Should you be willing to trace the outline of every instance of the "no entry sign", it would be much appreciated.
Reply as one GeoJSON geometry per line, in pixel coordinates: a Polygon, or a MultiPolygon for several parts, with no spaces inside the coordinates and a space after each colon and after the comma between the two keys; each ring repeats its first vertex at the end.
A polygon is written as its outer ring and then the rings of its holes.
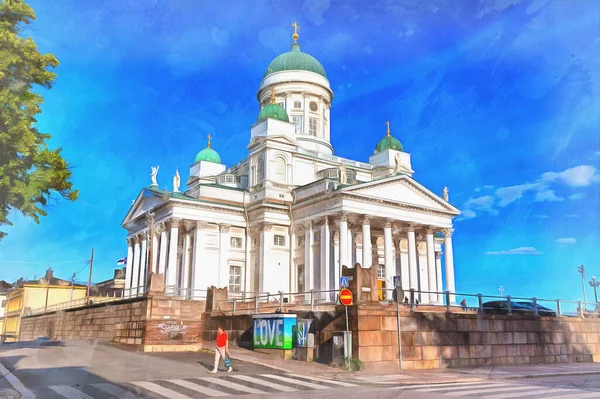
{"type": "Polygon", "coordinates": [[[340,290],[340,292],[339,296],[341,304],[345,306],[349,306],[352,305],[353,300],[353,296],[351,291],[346,288],[344,288],[340,290]]]}

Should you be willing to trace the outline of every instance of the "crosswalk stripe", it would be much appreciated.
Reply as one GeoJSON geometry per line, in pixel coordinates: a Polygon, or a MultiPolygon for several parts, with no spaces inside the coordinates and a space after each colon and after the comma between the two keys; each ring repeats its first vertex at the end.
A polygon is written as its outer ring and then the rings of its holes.
{"type": "Polygon", "coordinates": [[[440,387],[434,386],[430,386],[426,388],[417,389],[414,391],[423,392],[435,392],[442,391],[446,392],[463,391],[478,389],[488,389],[501,388],[505,387],[514,386],[514,384],[504,384],[500,383],[492,384],[485,384],[480,383],[474,384],[468,386],[462,385],[450,386],[440,387]]]}
{"type": "Polygon", "coordinates": [[[251,393],[256,394],[262,394],[267,392],[256,389],[248,387],[225,380],[221,380],[220,378],[208,377],[201,378],[201,380],[209,382],[214,384],[219,385],[236,390],[243,392],[251,393]]]}
{"type": "Polygon", "coordinates": [[[288,383],[309,387],[315,389],[327,389],[329,388],[321,385],[319,385],[310,383],[303,381],[293,379],[284,377],[279,375],[267,374],[262,374],[261,376],[286,382],[288,383]]]}
{"type": "Polygon", "coordinates": [[[342,386],[347,387],[354,387],[357,385],[353,384],[335,380],[332,380],[310,376],[294,374],[286,374],[289,376],[297,378],[302,378],[325,383],[342,386]]]}
{"type": "MultiPolygon", "coordinates": [[[[418,388],[426,388],[447,387],[462,386],[462,387],[466,386],[481,385],[481,382],[473,382],[471,383],[447,383],[431,384],[409,385],[402,385],[389,388],[390,389],[401,389],[412,390],[418,388]]],[[[493,385],[497,385],[496,383],[492,383],[493,385]]]]}
{"type": "Polygon", "coordinates": [[[125,389],[110,383],[97,383],[91,385],[97,388],[110,395],[123,399],[139,399],[140,397],[125,389]]]}
{"type": "Polygon", "coordinates": [[[597,392],[590,392],[572,395],[570,395],[569,394],[568,399],[575,399],[594,398],[600,398],[600,391],[595,391],[597,392]]]}
{"type": "Polygon", "coordinates": [[[151,382],[133,382],[131,383],[152,392],[157,393],[168,398],[173,399],[192,399],[188,396],[184,395],[172,390],[151,382]]]}
{"type": "Polygon", "coordinates": [[[530,390],[509,394],[486,395],[481,397],[487,399],[501,399],[522,398],[524,393],[528,396],[541,395],[545,395],[557,393],[561,395],[557,398],[562,398],[562,395],[582,392],[578,389],[561,389],[549,390],[549,388],[537,386],[531,386],[530,390]]]}
{"type": "Polygon", "coordinates": [[[286,386],[259,379],[244,375],[233,375],[230,377],[260,385],[261,385],[282,391],[287,392],[294,392],[298,390],[286,386]]]}
{"type": "Polygon", "coordinates": [[[93,399],[93,398],[80,391],[76,389],[71,386],[65,385],[61,385],[57,386],[49,386],[49,388],[68,399],[93,399]]]}
{"type": "Polygon", "coordinates": [[[230,394],[212,389],[189,381],[183,380],[166,380],[169,382],[186,388],[209,396],[214,397],[230,396],[230,394]]]}
{"type": "MultiPolygon", "coordinates": [[[[472,389],[465,391],[444,393],[447,395],[452,396],[471,395],[476,394],[480,397],[486,397],[485,395],[489,393],[519,391],[523,392],[525,390],[529,387],[522,385],[519,386],[507,387],[502,387],[493,389],[489,389],[485,386],[483,386],[479,389],[472,389]]],[[[527,393],[527,395],[531,395],[531,393],[527,393]]]]}

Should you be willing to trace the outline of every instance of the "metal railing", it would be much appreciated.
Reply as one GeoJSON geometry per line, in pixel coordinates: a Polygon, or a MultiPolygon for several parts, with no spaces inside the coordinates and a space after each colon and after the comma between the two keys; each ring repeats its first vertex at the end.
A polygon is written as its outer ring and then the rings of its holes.
{"type": "MultiPolygon", "coordinates": [[[[412,312],[484,313],[491,314],[518,315],[560,317],[566,316],[591,318],[600,316],[600,303],[564,300],[560,299],[545,299],[534,297],[520,297],[474,294],[428,291],[411,289],[405,292],[405,298],[400,300],[402,304],[412,312]]],[[[338,290],[311,290],[304,292],[295,292],[289,293],[279,292],[275,294],[263,293],[253,296],[246,295],[217,302],[214,310],[231,315],[257,313],[266,311],[273,312],[284,312],[286,307],[308,306],[312,311],[324,306],[333,306],[338,304],[338,290]]],[[[395,289],[378,288],[378,294],[382,303],[395,303],[395,289]]]]}
{"type": "Polygon", "coordinates": [[[205,300],[207,296],[207,290],[202,290],[190,288],[183,288],[175,286],[165,286],[165,295],[170,296],[186,299],[193,300],[205,300]]]}
{"type": "Polygon", "coordinates": [[[96,296],[88,298],[82,298],[56,304],[49,305],[45,307],[33,309],[26,308],[23,315],[28,316],[37,315],[72,308],[83,306],[87,304],[95,304],[99,303],[112,302],[116,301],[121,300],[121,297],[110,296],[102,297],[96,296]]]}

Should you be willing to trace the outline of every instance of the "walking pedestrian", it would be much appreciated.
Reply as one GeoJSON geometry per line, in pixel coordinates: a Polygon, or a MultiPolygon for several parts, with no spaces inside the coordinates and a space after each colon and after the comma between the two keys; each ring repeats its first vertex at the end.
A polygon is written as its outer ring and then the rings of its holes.
{"type": "Polygon", "coordinates": [[[221,358],[223,358],[224,365],[228,368],[227,372],[232,372],[233,369],[231,365],[230,355],[228,347],[229,345],[228,336],[222,327],[223,326],[218,326],[217,331],[216,345],[215,354],[214,369],[209,372],[213,374],[217,373],[219,364],[221,358]]]}
{"type": "Polygon", "coordinates": [[[462,308],[463,311],[467,311],[467,306],[466,299],[463,299],[460,304],[462,308]]]}

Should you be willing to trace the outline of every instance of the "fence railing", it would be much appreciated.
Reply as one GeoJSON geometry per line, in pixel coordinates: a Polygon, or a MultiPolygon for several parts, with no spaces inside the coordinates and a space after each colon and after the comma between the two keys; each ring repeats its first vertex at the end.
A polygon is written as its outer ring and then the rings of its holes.
{"type": "MultiPolygon", "coordinates": [[[[400,298],[401,304],[412,312],[420,311],[424,312],[479,313],[560,317],[565,316],[588,317],[600,317],[600,303],[529,297],[520,297],[458,293],[431,291],[424,291],[412,289],[405,291],[404,299],[400,298]]],[[[256,313],[268,311],[277,312],[284,312],[286,307],[308,306],[312,310],[316,310],[320,307],[338,305],[338,290],[311,290],[304,292],[296,292],[288,293],[280,292],[276,294],[264,293],[253,296],[243,296],[220,301],[215,304],[215,310],[231,315],[256,313]]],[[[379,288],[378,293],[381,302],[389,303],[395,302],[395,289],[379,288]]]]}
{"type": "Polygon", "coordinates": [[[72,300],[66,302],[45,306],[47,307],[32,309],[25,309],[24,316],[29,316],[52,312],[71,308],[83,306],[87,304],[92,304],[110,302],[116,301],[121,299],[121,297],[110,296],[102,297],[96,296],[88,298],[83,298],[72,300]]]}

